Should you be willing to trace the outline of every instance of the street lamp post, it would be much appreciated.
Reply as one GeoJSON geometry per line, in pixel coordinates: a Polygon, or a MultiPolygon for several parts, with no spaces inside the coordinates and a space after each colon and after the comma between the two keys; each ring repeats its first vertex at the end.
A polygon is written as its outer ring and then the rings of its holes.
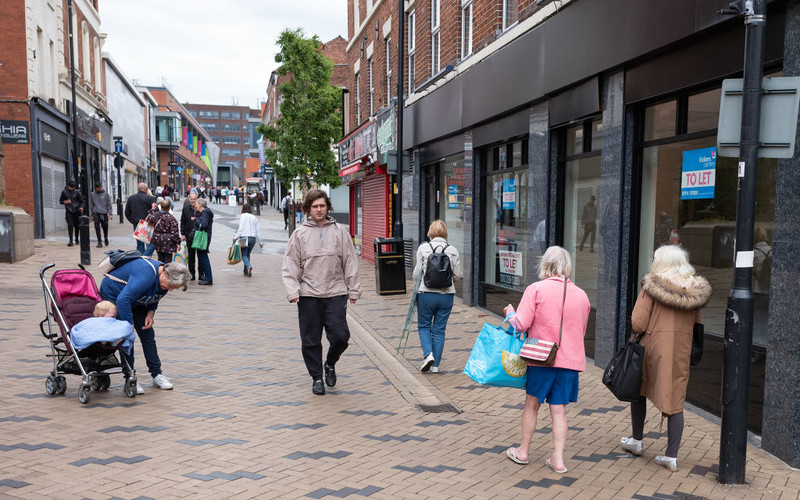
{"type": "Polygon", "coordinates": [[[115,145],[115,152],[114,165],[117,170],[117,213],[120,224],[123,224],[122,209],[122,204],[121,187],[122,183],[121,178],[121,169],[124,164],[124,160],[121,155],[123,151],[123,136],[116,136],[113,137],[115,145]]]}
{"type": "Polygon", "coordinates": [[[397,131],[396,135],[397,141],[396,147],[397,155],[397,198],[394,231],[393,237],[397,238],[403,238],[402,206],[403,188],[403,116],[404,94],[403,90],[404,74],[404,31],[405,27],[404,18],[404,0],[398,0],[398,61],[397,66],[398,70],[397,85],[397,131]]]}

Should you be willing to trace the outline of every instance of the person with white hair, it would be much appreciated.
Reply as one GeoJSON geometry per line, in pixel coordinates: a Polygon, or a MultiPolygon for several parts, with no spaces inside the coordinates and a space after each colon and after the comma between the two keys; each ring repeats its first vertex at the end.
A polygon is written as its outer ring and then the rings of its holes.
{"type": "Polygon", "coordinates": [[[584,336],[591,308],[587,294],[568,278],[572,273],[572,264],[569,252],[560,246],[550,246],[539,261],[539,281],[527,286],[516,312],[510,303],[504,310],[507,316],[511,314],[510,322],[519,332],[525,332],[527,338],[534,338],[557,343],[561,340],[553,366],[529,366],[527,371],[525,404],[521,419],[521,446],[508,448],[505,453],[509,459],[520,465],[528,464],[529,447],[535,430],[540,404],[548,402],[552,421],[553,451],[551,457],[545,460],[545,465],[559,475],[568,472],[564,462],[564,451],[568,430],[566,407],[570,402],[577,402],[578,392],[578,375],[585,370],[584,336]]]}
{"type": "Polygon", "coordinates": [[[683,410],[688,383],[694,323],[701,323],[701,310],[711,297],[712,287],[706,279],[696,275],[694,268],[690,265],[687,252],[677,245],[665,245],[656,249],[649,273],[642,278],[642,286],[632,313],[632,327],[634,334],[642,335],[640,342],[645,348],[642,370],[642,384],[639,400],[631,403],[632,436],[621,438],[620,448],[637,456],[643,453],[643,432],[646,413],[646,399],[650,400],[667,420],[667,431],[668,441],[665,455],[656,455],[655,463],[673,472],[678,470],[677,457],[684,425],[683,410]]]}

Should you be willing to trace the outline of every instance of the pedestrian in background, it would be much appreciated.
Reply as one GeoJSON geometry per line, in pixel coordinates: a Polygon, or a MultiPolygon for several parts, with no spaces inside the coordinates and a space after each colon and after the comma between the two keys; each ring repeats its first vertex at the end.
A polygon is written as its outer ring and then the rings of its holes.
{"type": "Polygon", "coordinates": [[[201,198],[196,200],[195,206],[198,213],[194,221],[195,227],[195,231],[204,230],[207,234],[208,246],[203,250],[197,248],[197,258],[199,263],[201,278],[198,283],[200,285],[213,285],[213,277],[208,252],[209,254],[210,245],[212,237],[212,231],[214,214],[211,210],[207,208],[208,203],[206,199],[201,198]]]}
{"type": "MultiPolygon", "coordinates": [[[[180,223],[180,231],[182,240],[186,241],[187,251],[187,264],[190,274],[190,281],[196,280],[196,257],[197,253],[196,249],[192,248],[192,244],[195,230],[195,226],[194,222],[198,214],[196,208],[197,195],[193,194],[189,194],[182,208],[180,223]]],[[[203,279],[201,267],[200,279],[203,279]]]]}
{"type": "Polygon", "coordinates": [[[84,206],[84,199],[80,192],[76,190],[74,181],[68,181],[60,196],[59,203],[65,206],[65,216],[69,239],[68,246],[73,246],[73,232],[75,244],[79,244],[79,217],[83,214],[84,206]]]}
{"type": "Polygon", "coordinates": [[[635,455],[641,455],[643,450],[642,440],[646,413],[646,399],[650,400],[667,420],[667,447],[664,455],[655,456],[655,463],[672,471],[678,471],[677,457],[683,433],[684,419],[683,411],[689,376],[691,350],[694,324],[701,322],[701,309],[711,297],[712,289],[708,281],[695,273],[695,269],[690,265],[686,251],[676,245],[664,245],[655,251],[649,273],[644,276],[641,283],[642,287],[632,313],[632,326],[633,332],[642,334],[640,342],[645,348],[642,370],[642,386],[639,400],[631,403],[631,415],[632,437],[622,437],[620,447],[635,455]]]}
{"type": "Polygon", "coordinates": [[[346,317],[347,303],[355,304],[361,295],[357,258],[352,240],[347,229],[339,224],[327,213],[333,209],[329,196],[321,190],[312,190],[306,196],[303,209],[310,214],[306,221],[292,233],[287,244],[283,262],[282,275],[289,303],[297,303],[303,357],[309,374],[312,378],[312,393],[319,395],[325,394],[325,384],[332,388],[337,382],[335,366],[343,352],[347,349],[350,333],[346,317]],[[330,345],[324,365],[322,355],[322,336],[323,326],[330,345]],[[323,385],[323,368],[326,377],[323,385]]]}
{"type": "Polygon", "coordinates": [[[244,267],[243,274],[249,277],[252,276],[253,269],[251,264],[250,257],[252,251],[257,241],[262,249],[263,245],[258,220],[252,213],[252,208],[250,204],[245,204],[242,208],[238,228],[233,240],[235,242],[240,238],[247,238],[247,246],[242,246],[242,260],[244,267]]]}
{"type": "MultiPolygon", "coordinates": [[[[424,280],[420,282],[417,298],[417,312],[419,336],[424,360],[420,371],[438,373],[445,341],[445,332],[448,319],[452,309],[455,290],[453,279],[448,287],[440,288],[432,288],[425,285],[424,280]]],[[[430,224],[427,235],[430,242],[419,244],[413,276],[426,269],[429,257],[434,253],[444,253],[449,259],[453,278],[462,277],[462,268],[458,250],[447,243],[447,225],[441,220],[436,220],[430,224]]]]}
{"type": "Polygon", "coordinates": [[[564,461],[564,451],[568,430],[566,407],[570,402],[577,402],[579,387],[579,373],[585,371],[584,336],[591,308],[588,296],[568,278],[572,273],[571,257],[568,251],[558,246],[552,246],[546,250],[539,263],[539,281],[527,286],[516,312],[510,303],[504,309],[504,314],[512,315],[509,322],[520,332],[525,332],[527,337],[558,343],[561,334],[561,340],[553,367],[529,366],[526,375],[526,398],[521,420],[521,446],[508,448],[505,453],[510,460],[523,465],[529,463],[529,448],[536,426],[539,410],[542,403],[548,403],[552,422],[553,452],[544,464],[559,475],[568,471],[564,461]]]}
{"type": "Polygon", "coordinates": [[[290,193],[287,193],[281,201],[280,204],[280,209],[283,213],[284,219],[284,230],[288,229],[289,214],[291,210],[292,210],[294,206],[294,202],[292,198],[290,193]]]}
{"type": "Polygon", "coordinates": [[[180,247],[181,237],[177,220],[169,213],[170,209],[170,203],[167,199],[163,199],[158,204],[159,209],[151,211],[146,220],[154,229],[152,239],[153,244],[158,256],[158,260],[165,264],[172,262],[174,252],[178,251],[180,247]]]}
{"type": "MultiPolygon", "coordinates": [[[[150,210],[156,209],[156,198],[148,194],[148,187],[146,183],[139,183],[137,193],[129,197],[126,203],[125,214],[127,220],[132,223],[134,231],[139,221],[147,218],[150,210]]],[[[136,246],[138,251],[144,255],[148,256],[152,255],[154,248],[153,243],[147,244],[137,240],[136,246]]]]}
{"type": "Polygon", "coordinates": [[[97,240],[97,248],[103,247],[103,241],[106,247],[109,245],[108,234],[108,222],[113,216],[112,214],[113,210],[109,194],[103,189],[101,183],[96,183],[94,191],[89,195],[90,207],[90,211],[94,224],[97,240]],[[101,240],[101,228],[103,235],[103,240],[101,240]]]}

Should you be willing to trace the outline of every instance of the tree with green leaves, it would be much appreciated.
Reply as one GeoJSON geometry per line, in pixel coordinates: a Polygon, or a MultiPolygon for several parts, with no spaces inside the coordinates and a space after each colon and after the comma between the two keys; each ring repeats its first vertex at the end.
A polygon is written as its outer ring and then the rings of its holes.
{"type": "Polygon", "coordinates": [[[310,38],[305,37],[302,29],[291,30],[285,29],[278,38],[279,51],[274,60],[282,65],[277,70],[280,76],[289,75],[289,79],[280,85],[278,89],[282,99],[280,103],[280,116],[273,126],[261,123],[257,131],[276,145],[274,149],[267,149],[266,154],[278,177],[286,183],[299,176],[303,188],[311,188],[313,184],[329,184],[332,188],[341,185],[336,159],[331,146],[341,138],[342,121],[341,110],[341,89],[329,84],[334,63],[321,52],[321,44],[316,35],[310,38]]]}

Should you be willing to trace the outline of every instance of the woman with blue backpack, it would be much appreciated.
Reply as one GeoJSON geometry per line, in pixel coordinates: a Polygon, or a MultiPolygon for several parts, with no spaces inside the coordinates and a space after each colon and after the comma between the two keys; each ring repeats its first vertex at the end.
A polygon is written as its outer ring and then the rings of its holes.
{"type": "Polygon", "coordinates": [[[444,346],[446,325],[452,308],[455,291],[453,279],[462,277],[462,269],[458,250],[447,242],[447,227],[443,220],[436,220],[431,223],[427,234],[429,241],[419,245],[416,256],[415,277],[422,273],[417,296],[417,310],[418,328],[423,357],[422,372],[438,373],[444,346]]]}

